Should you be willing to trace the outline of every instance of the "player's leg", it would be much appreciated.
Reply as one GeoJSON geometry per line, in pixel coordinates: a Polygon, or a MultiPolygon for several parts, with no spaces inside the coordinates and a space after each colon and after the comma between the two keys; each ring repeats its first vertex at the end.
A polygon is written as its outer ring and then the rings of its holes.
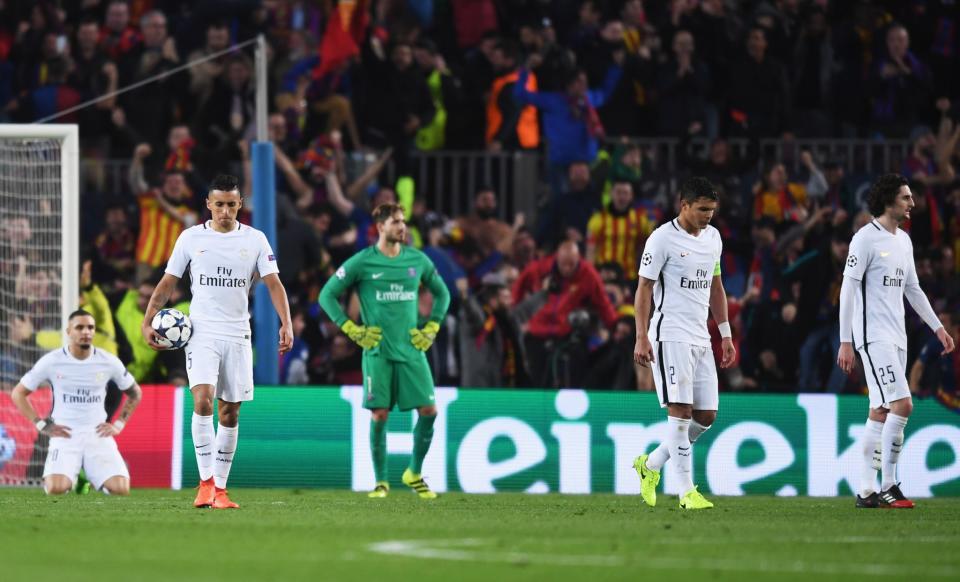
{"type": "Polygon", "coordinates": [[[389,492],[389,479],[387,471],[386,429],[390,411],[395,404],[394,377],[396,364],[379,355],[373,355],[365,352],[362,356],[361,364],[363,376],[364,398],[364,407],[371,410],[371,422],[369,440],[376,482],[375,489],[368,496],[375,498],[386,497],[389,492]]]}
{"type": "Polygon", "coordinates": [[[72,490],[78,474],[82,467],[82,435],[74,434],[72,438],[51,437],[46,459],[44,465],[43,478],[44,490],[47,495],[59,495],[68,493],[72,490]]]}
{"type": "Polygon", "coordinates": [[[431,446],[437,414],[434,384],[431,370],[425,356],[397,364],[397,379],[398,401],[401,410],[418,409],[418,418],[413,430],[413,450],[410,462],[402,477],[402,481],[416,492],[422,499],[433,499],[438,496],[431,490],[422,477],[422,468],[424,460],[431,446]]]}
{"type": "Polygon", "coordinates": [[[112,496],[128,496],[130,492],[129,479],[123,476],[115,475],[104,482],[101,488],[103,492],[112,496]]]}
{"type": "Polygon", "coordinates": [[[369,435],[369,440],[376,484],[374,490],[367,495],[371,498],[386,498],[390,489],[387,470],[386,429],[389,416],[389,409],[383,408],[371,409],[371,419],[369,435]]]}
{"type": "Polygon", "coordinates": [[[220,355],[219,380],[215,388],[218,410],[218,423],[215,447],[213,474],[215,489],[213,509],[234,509],[240,507],[229,499],[226,489],[229,476],[238,447],[239,423],[239,412],[242,403],[253,399],[254,385],[252,359],[252,346],[248,343],[216,340],[216,348],[220,355]]]}
{"type": "MultiPolygon", "coordinates": [[[[856,508],[877,508],[881,505],[876,487],[877,473],[881,466],[881,436],[887,413],[887,408],[869,408],[867,421],[861,438],[860,447],[862,457],[859,490],[856,497],[856,508]]],[[[870,382],[869,376],[866,381],[870,382]]]]}
{"type": "Polygon", "coordinates": [[[93,433],[88,439],[83,451],[83,467],[94,489],[110,495],[129,495],[129,483],[130,477],[128,469],[119,451],[114,437],[101,437],[93,433]]]}
{"type": "Polygon", "coordinates": [[[702,346],[696,354],[697,358],[694,371],[693,398],[693,410],[689,433],[689,440],[693,446],[702,434],[708,430],[715,420],[719,406],[719,395],[717,371],[712,348],[702,346]]]}
{"type": "Polygon", "coordinates": [[[189,382],[194,405],[191,421],[191,433],[200,480],[197,495],[194,502],[194,507],[208,507],[213,504],[215,493],[213,477],[214,451],[216,437],[213,420],[213,409],[215,386],[219,380],[220,366],[220,355],[212,341],[201,335],[195,335],[184,349],[189,382]]]}
{"type": "Polygon", "coordinates": [[[879,495],[881,506],[893,508],[911,508],[915,505],[901,493],[899,486],[896,469],[904,439],[904,430],[913,407],[905,372],[906,352],[891,344],[883,343],[875,343],[865,346],[865,368],[870,367],[866,374],[876,388],[871,388],[871,408],[884,408],[888,410],[881,433],[880,442],[882,483],[879,495]],[[879,404],[875,401],[877,396],[881,397],[879,404]]]}
{"type": "Polygon", "coordinates": [[[55,474],[44,477],[44,490],[47,495],[60,495],[68,493],[73,490],[73,482],[70,477],[60,474],[55,474]]]}

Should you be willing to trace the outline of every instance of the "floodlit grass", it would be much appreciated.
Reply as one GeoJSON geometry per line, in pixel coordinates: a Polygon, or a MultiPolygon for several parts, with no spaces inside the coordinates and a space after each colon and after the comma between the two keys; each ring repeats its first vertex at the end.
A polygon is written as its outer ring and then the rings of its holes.
{"type": "Polygon", "coordinates": [[[661,495],[660,506],[651,510],[635,496],[485,495],[448,494],[430,503],[396,488],[388,499],[370,500],[360,493],[307,490],[235,489],[230,496],[243,507],[236,511],[195,510],[191,505],[194,491],[136,490],[130,498],[113,498],[97,494],[51,498],[34,489],[0,489],[0,581],[152,580],[165,581],[317,580],[416,581],[595,580],[794,580],[959,579],[960,570],[960,499],[919,500],[915,510],[855,510],[851,499],[746,497],[714,499],[717,509],[692,513],[677,510],[675,498],[661,495]]]}

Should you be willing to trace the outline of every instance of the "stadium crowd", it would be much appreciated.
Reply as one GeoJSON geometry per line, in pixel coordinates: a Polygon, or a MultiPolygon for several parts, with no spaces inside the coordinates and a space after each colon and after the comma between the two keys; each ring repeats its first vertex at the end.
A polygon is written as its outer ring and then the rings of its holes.
{"type": "MultiPolygon", "coordinates": [[[[44,0],[0,3],[0,122],[33,122],[140,81],[154,81],[55,119],[79,124],[85,173],[82,189],[83,303],[96,310],[100,346],[121,355],[138,382],[184,380],[178,353],[152,353],[139,334],[140,318],[179,232],[205,218],[206,182],[227,168],[250,181],[250,142],[254,138],[255,96],[251,52],[224,50],[264,32],[271,48],[269,133],[276,150],[279,271],[292,303],[296,343],[282,364],[282,383],[360,384],[360,350],[323,315],[316,303],[319,288],[341,262],[377,238],[369,211],[386,200],[406,207],[412,241],[433,259],[455,299],[430,358],[439,385],[653,389],[650,371],[633,365],[633,302],[638,261],[645,237],[676,212],[672,196],[658,195],[648,187],[656,156],[632,139],[656,136],[680,139],[677,179],[702,174],[718,185],[722,202],[714,222],[725,239],[723,271],[739,353],[738,364],[720,375],[723,390],[860,392],[862,381],[845,377],[836,366],[839,285],[851,234],[867,222],[863,186],[881,172],[896,171],[908,177],[918,204],[909,223],[921,284],[943,318],[960,307],[960,184],[953,169],[959,161],[960,19],[954,1],[716,0],[343,0],[307,1],[44,0]],[[426,180],[411,161],[415,152],[541,152],[544,190],[535,216],[504,217],[510,201],[490,183],[475,186],[469,213],[446,217],[425,203],[426,180]],[[909,154],[870,174],[848,175],[849,160],[791,148],[797,138],[869,138],[880,144],[907,140],[909,154]],[[128,160],[122,185],[105,178],[108,160],[128,160]],[[779,139],[781,157],[771,157],[758,144],[768,138],[779,139]],[[710,144],[703,156],[691,154],[695,139],[710,144]],[[212,58],[168,76],[162,74],[207,56],[212,58]],[[401,179],[388,183],[383,168],[389,163],[401,179]],[[733,149],[730,140],[745,139],[748,147],[733,149]]],[[[956,399],[960,360],[938,358],[937,342],[915,317],[909,322],[911,383],[918,392],[956,399]]],[[[38,310],[35,317],[9,318],[3,333],[28,351],[49,348],[51,322],[38,310]]],[[[2,214],[3,257],[13,257],[31,228],[26,217],[2,214]]],[[[20,295],[39,284],[23,264],[4,264],[20,295]]],[[[431,297],[424,292],[419,311],[429,314],[431,297]]],[[[186,306],[189,289],[173,302],[186,306]]]]}

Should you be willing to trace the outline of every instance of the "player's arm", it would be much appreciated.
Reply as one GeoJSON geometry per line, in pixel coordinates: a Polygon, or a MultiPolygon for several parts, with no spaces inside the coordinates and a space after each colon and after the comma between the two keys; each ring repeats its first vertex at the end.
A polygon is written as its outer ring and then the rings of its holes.
{"type": "Polygon", "coordinates": [[[272,303],[281,321],[281,326],[279,332],[279,353],[285,353],[291,349],[293,341],[292,321],[287,294],[283,285],[276,273],[271,273],[262,279],[268,289],[272,303]]]}
{"type": "Polygon", "coordinates": [[[848,374],[853,372],[855,361],[853,338],[853,321],[856,287],[863,279],[870,257],[870,251],[862,241],[862,237],[855,235],[851,241],[842,281],[839,302],[839,322],[840,346],[838,353],[837,363],[841,370],[848,374]]]}
{"type": "Polygon", "coordinates": [[[318,301],[321,307],[338,327],[353,341],[365,349],[371,349],[377,346],[382,338],[382,331],[379,327],[358,325],[350,319],[342,307],[339,300],[344,293],[355,281],[359,266],[352,257],[335,272],[334,276],[329,278],[320,293],[318,301]]]}
{"type": "Polygon", "coordinates": [[[105,422],[98,425],[96,429],[97,434],[102,437],[115,436],[121,432],[129,420],[142,399],[142,389],[135,381],[124,391],[125,397],[124,405],[117,417],[113,422],[105,422]]]}
{"type": "Polygon", "coordinates": [[[955,347],[953,338],[940,321],[932,307],[927,296],[920,287],[914,261],[911,254],[910,261],[904,287],[904,293],[909,303],[921,318],[934,332],[944,348],[940,355],[948,354],[953,351],[955,347]]]}
{"type": "Polygon", "coordinates": [[[428,321],[422,329],[410,329],[411,342],[418,350],[425,351],[431,347],[440,328],[440,324],[444,318],[450,303],[450,293],[432,263],[427,260],[428,266],[422,281],[434,297],[433,305],[428,321]]]}
{"type": "Polygon", "coordinates": [[[150,323],[158,311],[164,308],[169,300],[172,293],[179,281],[179,278],[169,273],[165,273],[156,287],[145,310],[145,314],[141,329],[143,337],[149,346],[155,350],[160,351],[165,348],[157,341],[159,338],[155,330],[151,327],[150,323]]]}
{"type": "Polygon", "coordinates": [[[638,282],[638,286],[635,296],[635,305],[636,341],[634,355],[634,362],[646,366],[654,362],[653,349],[648,337],[651,306],[655,281],[640,275],[638,282]]]}
{"type": "Polygon", "coordinates": [[[853,371],[855,360],[852,335],[855,288],[858,282],[851,277],[844,275],[840,292],[839,320],[840,338],[840,347],[837,361],[838,365],[845,373],[849,374],[853,371]]]}
{"type": "Polygon", "coordinates": [[[15,387],[11,393],[11,399],[20,413],[37,427],[38,431],[51,436],[68,438],[71,436],[69,427],[53,423],[52,420],[44,419],[39,416],[28,398],[31,391],[21,382],[15,387]]]}
{"type": "Polygon", "coordinates": [[[727,368],[733,365],[736,357],[736,350],[732,341],[732,330],[729,322],[727,297],[720,273],[720,266],[718,261],[712,280],[710,294],[710,308],[712,315],[718,326],[722,340],[722,353],[721,368],[727,368]]]}

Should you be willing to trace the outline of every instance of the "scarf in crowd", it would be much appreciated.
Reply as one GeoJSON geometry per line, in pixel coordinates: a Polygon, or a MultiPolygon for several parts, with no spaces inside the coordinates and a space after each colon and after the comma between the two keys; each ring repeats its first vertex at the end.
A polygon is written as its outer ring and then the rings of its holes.
{"type": "Polygon", "coordinates": [[[568,101],[572,116],[576,119],[582,120],[585,124],[589,135],[596,140],[601,141],[605,140],[605,130],[598,114],[595,108],[586,96],[579,98],[568,97],[568,101]]]}
{"type": "Polygon", "coordinates": [[[191,152],[196,142],[191,138],[185,140],[170,153],[167,158],[164,165],[164,170],[173,170],[192,171],[191,156],[191,152]]]}

